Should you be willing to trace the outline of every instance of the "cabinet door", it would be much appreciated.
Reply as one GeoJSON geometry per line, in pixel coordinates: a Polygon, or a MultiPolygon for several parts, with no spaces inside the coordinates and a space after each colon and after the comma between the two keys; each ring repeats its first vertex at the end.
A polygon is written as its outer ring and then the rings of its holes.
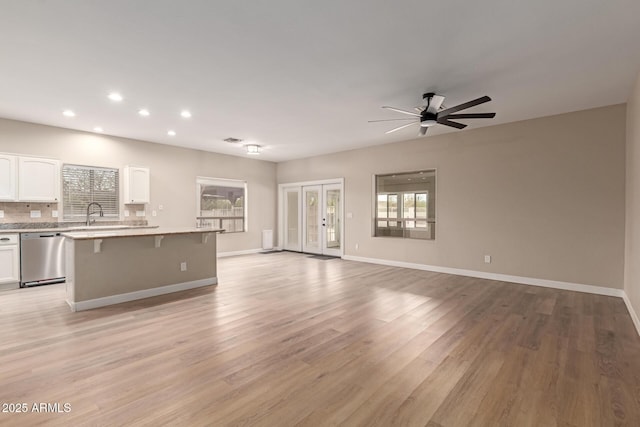
{"type": "Polygon", "coordinates": [[[16,165],[17,157],[15,156],[0,154],[0,201],[16,201],[16,175],[17,177],[16,165]]]}
{"type": "Polygon", "coordinates": [[[19,157],[19,175],[18,184],[19,192],[18,199],[21,201],[44,202],[57,202],[59,198],[60,178],[60,165],[58,160],[30,157],[19,157]]]}
{"type": "Polygon", "coordinates": [[[125,168],[125,193],[124,202],[125,204],[134,203],[150,203],[150,170],[147,168],[130,166],[125,168]]]}
{"type": "Polygon", "coordinates": [[[0,246],[0,284],[11,283],[16,283],[20,281],[19,268],[19,254],[17,245],[9,245],[7,246],[0,246]]]}

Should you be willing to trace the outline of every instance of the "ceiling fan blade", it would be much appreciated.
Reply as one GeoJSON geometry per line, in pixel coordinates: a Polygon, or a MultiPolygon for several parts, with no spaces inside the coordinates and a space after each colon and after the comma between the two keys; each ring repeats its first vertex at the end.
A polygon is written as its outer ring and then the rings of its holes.
{"type": "Polygon", "coordinates": [[[427,112],[432,114],[436,114],[444,101],[445,97],[443,96],[438,95],[434,95],[431,99],[429,105],[427,109],[427,112]]]}
{"type": "Polygon", "coordinates": [[[470,108],[487,102],[491,101],[491,98],[487,96],[483,96],[474,100],[443,110],[438,113],[438,116],[443,117],[449,115],[458,111],[470,108]]]}
{"type": "Polygon", "coordinates": [[[379,122],[396,121],[400,121],[413,120],[411,121],[417,120],[414,118],[398,118],[394,119],[389,119],[371,120],[367,121],[370,123],[379,122]]]}
{"type": "Polygon", "coordinates": [[[463,129],[463,128],[467,127],[467,125],[460,123],[450,121],[446,118],[438,118],[437,121],[440,125],[441,124],[459,129],[463,129]]]}
{"type": "Polygon", "coordinates": [[[420,114],[404,110],[393,107],[387,106],[382,106],[382,108],[387,109],[401,113],[410,115],[418,117],[422,116],[420,114]]]}
{"type": "Polygon", "coordinates": [[[397,131],[408,127],[420,123],[418,121],[403,125],[385,132],[387,134],[389,134],[397,131]]]}
{"type": "Polygon", "coordinates": [[[428,127],[423,127],[421,126],[419,131],[419,135],[422,136],[426,134],[428,129],[428,127]]]}
{"type": "Polygon", "coordinates": [[[451,114],[445,117],[448,119],[466,119],[487,118],[494,118],[496,114],[497,113],[465,113],[461,114],[451,114]]]}

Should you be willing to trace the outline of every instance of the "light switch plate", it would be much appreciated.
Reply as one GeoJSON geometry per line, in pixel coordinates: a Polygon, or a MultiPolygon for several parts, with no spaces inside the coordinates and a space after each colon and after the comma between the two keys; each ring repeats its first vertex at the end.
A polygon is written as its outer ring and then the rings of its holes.
{"type": "Polygon", "coordinates": [[[41,216],[41,211],[39,210],[31,210],[30,213],[30,217],[33,218],[40,218],[41,216]]]}
{"type": "Polygon", "coordinates": [[[52,210],[51,215],[54,218],[58,218],[59,215],[58,210],[52,210]]]}
{"type": "Polygon", "coordinates": [[[124,215],[125,217],[129,217],[130,215],[130,214],[129,210],[124,210],[124,215]]]}

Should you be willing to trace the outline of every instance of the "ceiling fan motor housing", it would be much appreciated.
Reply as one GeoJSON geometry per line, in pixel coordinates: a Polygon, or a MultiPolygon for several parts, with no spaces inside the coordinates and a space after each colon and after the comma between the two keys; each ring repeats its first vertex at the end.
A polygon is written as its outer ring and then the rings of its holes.
{"type": "Polygon", "coordinates": [[[432,113],[427,112],[426,108],[421,114],[420,122],[420,126],[424,127],[428,127],[433,126],[437,124],[437,115],[432,113]]]}

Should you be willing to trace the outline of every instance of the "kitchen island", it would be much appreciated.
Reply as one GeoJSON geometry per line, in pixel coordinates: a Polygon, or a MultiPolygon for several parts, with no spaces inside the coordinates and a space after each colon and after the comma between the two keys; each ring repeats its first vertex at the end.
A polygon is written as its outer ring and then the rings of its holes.
{"type": "Polygon", "coordinates": [[[225,230],[208,228],[160,228],[110,230],[87,230],[61,233],[65,238],[66,286],[67,301],[73,311],[79,311],[205,286],[217,284],[216,247],[216,234],[225,230]]]}

